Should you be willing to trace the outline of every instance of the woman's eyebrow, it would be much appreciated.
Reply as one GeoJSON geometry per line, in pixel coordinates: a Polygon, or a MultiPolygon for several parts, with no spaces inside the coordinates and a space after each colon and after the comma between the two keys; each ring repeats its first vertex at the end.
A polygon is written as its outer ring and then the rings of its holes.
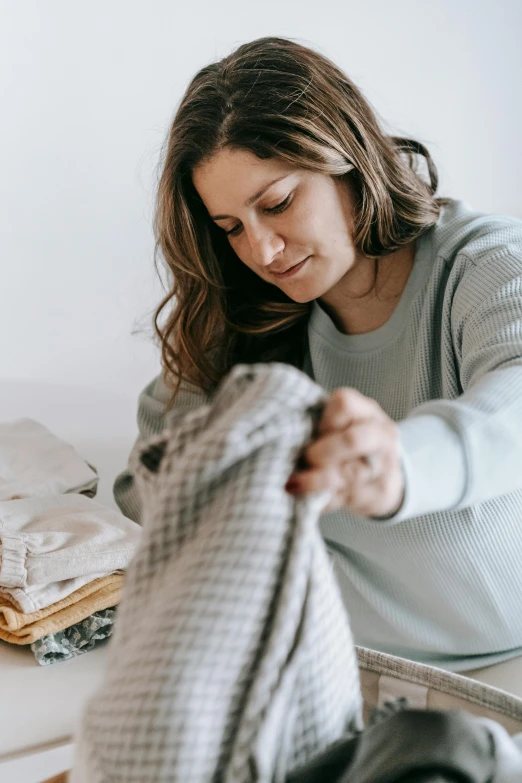
{"type": "MultiPolygon", "coordinates": [[[[262,189],[252,196],[245,202],[245,206],[248,207],[255,203],[271,186],[280,181],[288,177],[290,175],[288,174],[279,177],[273,180],[262,188],[262,189]]],[[[214,221],[218,221],[232,217],[228,215],[217,215],[211,217],[214,221]]]]}

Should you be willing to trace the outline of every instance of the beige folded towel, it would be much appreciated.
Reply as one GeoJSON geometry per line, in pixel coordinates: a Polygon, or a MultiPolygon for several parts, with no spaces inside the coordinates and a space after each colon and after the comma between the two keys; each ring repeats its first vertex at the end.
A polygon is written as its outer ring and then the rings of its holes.
{"type": "Polygon", "coordinates": [[[120,571],[110,575],[93,580],[59,601],[32,613],[23,613],[4,595],[0,595],[0,639],[14,644],[27,645],[47,635],[61,631],[85,619],[95,612],[114,606],[120,602],[124,576],[120,571]]]}

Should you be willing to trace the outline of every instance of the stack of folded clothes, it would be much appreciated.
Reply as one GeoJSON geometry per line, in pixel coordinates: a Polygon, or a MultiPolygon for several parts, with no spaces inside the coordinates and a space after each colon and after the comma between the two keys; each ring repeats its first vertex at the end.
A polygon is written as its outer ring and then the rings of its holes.
{"type": "Polygon", "coordinates": [[[92,649],[97,642],[111,635],[116,607],[120,600],[125,569],[134,555],[142,528],[118,512],[103,506],[93,500],[98,482],[97,472],[70,447],[40,424],[27,418],[0,425],[0,639],[16,645],[30,645],[38,663],[45,664],[67,659],[92,649]]]}

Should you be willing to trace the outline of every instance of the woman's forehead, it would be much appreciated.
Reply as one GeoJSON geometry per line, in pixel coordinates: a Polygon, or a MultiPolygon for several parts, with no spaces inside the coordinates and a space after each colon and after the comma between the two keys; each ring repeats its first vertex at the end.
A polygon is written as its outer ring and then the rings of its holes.
{"type": "Polygon", "coordinates": [[[212,157],[199,164],[194,170],[192,175],[193,183],[209,212],[213,216],[228,210],[233,205],[236,209],[259,197],[262,191],[296,171],[294,167],[276,158],[260,159],[249,151],[231,148],[225,148],[215,153],[212,157]]]}

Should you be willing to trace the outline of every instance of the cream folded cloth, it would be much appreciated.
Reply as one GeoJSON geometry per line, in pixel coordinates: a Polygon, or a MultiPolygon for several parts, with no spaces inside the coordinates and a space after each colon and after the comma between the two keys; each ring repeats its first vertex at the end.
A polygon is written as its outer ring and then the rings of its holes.
{"type": "Polygon", "coordinates": [[[96,612],[117,605],[121,598],[124,576],[119,572],[95,580],[78,589],[65,598],[43,609],[27,614],[22,612],[5,596],[0,596],[0,639],[15,644],[24,645],[29,644],[45,636],[59,632],[85,619],[96,612]]]}
{"type": "Polygon", "coordinates": [[[0,423],[0,501],[18,498],[60,494],[72,492],[89,494],[92,498],[96,493],[98,478],[96,471],[79,456],[72,446],[59,439],[41,424],[33,420],[25,418],[11,422],[0,423]]]}
{"type": "Polygon", "coordinates": [[[0,593],[24,613],[32,613],[56,603],[95,579],[107,576],[120,569],[126,569],[134,554],[141,535],[141,527],[116,511],[105,507],[81,494],[47,496],[0,502],[0,593]]]}

